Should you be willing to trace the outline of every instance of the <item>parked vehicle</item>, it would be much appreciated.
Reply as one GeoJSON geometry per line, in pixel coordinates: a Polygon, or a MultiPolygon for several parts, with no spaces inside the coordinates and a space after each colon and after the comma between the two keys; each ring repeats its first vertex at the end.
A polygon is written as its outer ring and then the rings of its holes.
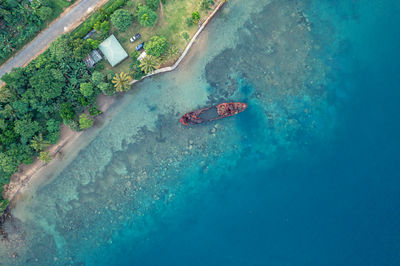
{"type": "Polygon", "coordinates": [[[135,35],[130,38],[130,42],[132,43],[135,42],[135,41],[140,39],[141,37],[141,33],[140,35],[139,33],[135,35]]]}
{"type": "Polygon", "coordinates": [[[142,49],[143,49],[145,43],[143,42],[137,46],[136,45],[136,49],[135,47],[136,51],[138,51],[142,49]]]}
{"type": "Polygon", "coordinates": [[[146,57],[147,56],[146,51],[143,51],[137,58],[138,61],[140,61],[146,57]]]}

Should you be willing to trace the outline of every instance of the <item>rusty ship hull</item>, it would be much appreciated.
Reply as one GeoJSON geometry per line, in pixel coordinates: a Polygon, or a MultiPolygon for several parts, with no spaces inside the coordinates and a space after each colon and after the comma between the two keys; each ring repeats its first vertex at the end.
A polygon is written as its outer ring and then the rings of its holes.
{"type": "Polygon", "coordinates": [[[228,103],[223,103],[213,106],[204,108],[187,113],[180,118],[179,120],[182,124],[187,126],[199,124],[220,119],[238,114],[246,109],[248,105],[246,103],[238,102],[232,102],[228,103]]]}

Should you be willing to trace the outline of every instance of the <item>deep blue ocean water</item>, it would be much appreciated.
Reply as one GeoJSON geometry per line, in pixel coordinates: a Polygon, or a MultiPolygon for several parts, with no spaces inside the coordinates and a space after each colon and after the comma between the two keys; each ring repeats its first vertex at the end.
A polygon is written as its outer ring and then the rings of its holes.
{"type": "MultiPolygon", "coordinates": [[[[324,10],[326,18],[346,28],[345,32],[348,43],[335,60],[339,66],[334,78],[336,82],[331,86],[342,85],[347,86],[345,99],[331,99],[344,101],[337,113],[339,122],[329,143],[318,143],[311,147],[306,156],[295,160],[282,160],[271,169],[266,169],[250,160],[244,160],[228,171],[237,178],[219,190],[209,192],[199,204],[190,206],[177,216],[178,224],[163,228],[140,255],[119,260],[114,264],[149,265],[400,265],[400,90],[400,4],[396,1],[329,1],[331,10],[324,10]],[[357,20],[348,24],[334,19],[345,19],[346,13],[356,12],[357,20]]],[[[251,130],[254,121],[242,118],[242,126],[251,130]]],[[[320,12],[315,3],[313,12],[320,12]]]]}
{"type": "Polygon", "coordinates": [[[11,244],[4,245],[8,259],[0,262],[6,265],[198,265],[400,265],[400,259],[400,31],[400,3],[392,0],[294,1],[232,0],[208,27],[196,49],[183,68],[173,73],[145,81],[127,95],[113,118],[62,172],[51,177],[13,210],[15,221],[5,225],[11,244]],[[241,114],[214,124],[185,129],[176,122],[181,111],[228,99],[249,102],[249,108],[241,114]],[[19,257],[17,261],[9,255],[17,250],[19,257]]]}

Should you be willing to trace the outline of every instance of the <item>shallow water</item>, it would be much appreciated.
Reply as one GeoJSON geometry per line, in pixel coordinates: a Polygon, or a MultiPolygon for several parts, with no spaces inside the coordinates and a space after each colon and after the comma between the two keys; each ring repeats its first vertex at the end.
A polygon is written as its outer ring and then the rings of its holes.
{"type": "Polygon", "coordinates": [[[399,265],[400,244],[400,190],[398,150],[400,146],[399,73],[399,36],[398,32],[400,4],[394,1],[299,1],[231,0],[201,36],[190,56],[177,71],[149,79],[136,86],[114,106],[115,116],[63,171],[50,176],[47,182],[31,190],[13,211],[14,219],[3,226],[9,238],[0,242],[1,263],[6,264],[35,265],[68,264],[111,265],[399,265]],[[180,115],[194,109],[227,100],[248,102],[250,108],[237,116],[194,127],[184,127],[177,122],[180,115]],[[16,251],[18,258],[11,257],[16,251]]]}

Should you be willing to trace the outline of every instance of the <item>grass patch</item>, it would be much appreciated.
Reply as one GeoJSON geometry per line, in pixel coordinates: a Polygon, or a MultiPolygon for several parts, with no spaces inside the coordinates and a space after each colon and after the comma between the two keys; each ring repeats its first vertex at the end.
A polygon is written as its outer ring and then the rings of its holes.
{"type": "MultiPolygon", "coordinates": [[[[168,0],[163,6],[163,15],[161,15],[161,8],[157,9],[158,21],[153,27],[144,27],[139,24],[136,15],[133,22],[127,31],[121,32],[112,25],[111,27],[110,34],[114,34],[128,53],[129,54],[134,51],[136,46],[142,42],[147,42],[153,35],[160,35],[166,37],[170,46],[173,45],[178,49],[179,53],[166,61],[162,62],[162,65],[166,65],[171,64],[177,60],[188,43],[189,42],[182,37],[182,32],[187,32],[190,36],[189,41],[198,29],[198,25],[188,26],[186,22],[187,18],[191,17],[192,12],[199,10],[199,7],[202,0],[168,0]],[[130,43],[129,38],[138,33],[142,34],[142,38],[134,43],[130,43]]],[[[128,73],[132,59],[128,58],[113,68],[111,68],[110,63],[105,63],[105,71],[112,69],[116,73],[123,72],[128,73]]],[[[135,14],[135,10],[137,3],[145,4],[145,1],[141,0],[135,2],[135,4],[126,4],[123,8],[129,11],[131,14],[135,14]]],[[[201,21],[204,21],[213,10],[201,11],[201,21]]]]}

